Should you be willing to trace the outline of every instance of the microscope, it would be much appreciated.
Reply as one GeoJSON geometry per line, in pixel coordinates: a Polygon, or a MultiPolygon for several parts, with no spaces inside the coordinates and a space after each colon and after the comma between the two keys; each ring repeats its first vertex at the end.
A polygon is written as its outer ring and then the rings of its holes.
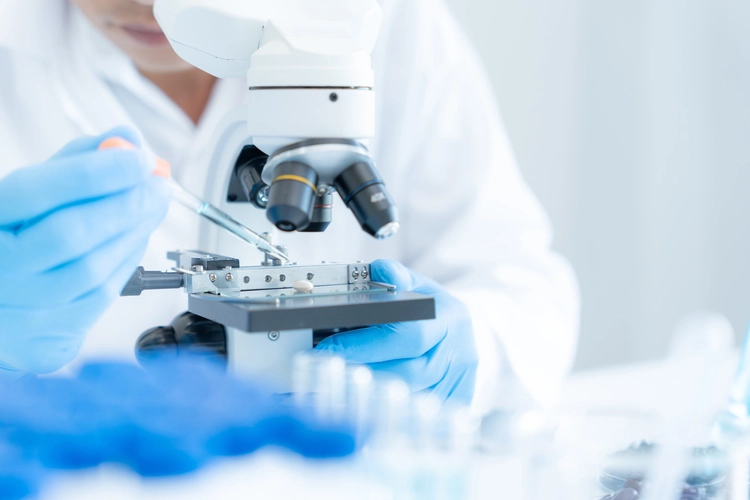
{"type": "MultiPolygon", "coordinates": [[[[393,236],[399,229],[397,209],[367,147],[375,132],[375,92],[372,56],[383,14],[377,0],[156,0],[153,13],[177,54],[191,64],[219,78],[247,78],[247,104],[228,114],[215,134],[210,163],[213,180],[208,197],[251,210],[264,210],[269,221],[281,232],[324,232],[332,221],[333,197],[337,192],[365,232],[379,240],[393,236]]],[[[140,361],[146,362],[151,354],[165,350],[212,352],[225,357],[231,372],[270,379],[281,390],[289,390],[293,354],[312,348],[318,340],[337,332],[379,324],[435,318],[434,298],[371,281],[371,266],[364,262],[298,266],[267,254],[261,266],[243,267],[236,258],[198,251],[179,251],[168,255],[176,264],[171,272],[136,271],[122,295],[139,295],[145,290],[184,288],[189,295],[189,312],[175,319],[170,326],[152,329],[141,336],[136,349],[140,361]]]]}

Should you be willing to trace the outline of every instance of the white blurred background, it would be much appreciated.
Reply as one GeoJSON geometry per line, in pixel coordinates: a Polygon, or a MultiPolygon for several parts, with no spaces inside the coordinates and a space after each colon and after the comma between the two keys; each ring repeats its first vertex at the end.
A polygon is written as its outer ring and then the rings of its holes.
{"type": "Polygon", "coordinates": [[[574,264],[581,283],[583,298],[582,332],[577,367],[584,368],[658,357],[666,352],[671,332],[681,317],[695,310],[711,310],[727,315],[740,338],[750,321],[750,70],[750,2],[737,0],[641,0],[626,2],[603,2],[599,0],[447,0],[485,61],[522,170],[549,213],[556,230],[556,248],[574,264]]]}

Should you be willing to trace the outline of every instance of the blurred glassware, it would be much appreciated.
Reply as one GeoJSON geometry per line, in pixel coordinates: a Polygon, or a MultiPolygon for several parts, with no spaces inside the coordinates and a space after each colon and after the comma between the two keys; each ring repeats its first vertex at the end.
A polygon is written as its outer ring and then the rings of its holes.
{"type": "Polygon", "coordinates": [[[719,354],[731,351],[735,345],[735,331],[730,321],[720,313],[708,311],[695,311],[681,318],[672,334],[668,354],[672,357],[702,353],[706,354],[710,353],[719,354]]]}
{"type": "MultiPolygon", "coordinates": [[[[659,441],[662,437],[665,421],[655,414],[632,411],[625,407],[563,413],[559,418],[559,425],[552,441],[545,447],[539,446],[528,457],[528,474],[525,500],[547,500],[552,498],[563,500],[631,500],[644,498],[655,482],[654,471],[659,455],[659,441]]],[[[690,447],[684,462],[685,473],[680,478],[682,483],[681,492],[671,500],[746,500],[747,487],[742,498],[732,491],[735,465],[733,451],[718,448],[710,440],[707,432],[700,437],[708,440],[690,447]]],[[[703,427],[710,429],[710,421],[705,421],[703,427]]]]}

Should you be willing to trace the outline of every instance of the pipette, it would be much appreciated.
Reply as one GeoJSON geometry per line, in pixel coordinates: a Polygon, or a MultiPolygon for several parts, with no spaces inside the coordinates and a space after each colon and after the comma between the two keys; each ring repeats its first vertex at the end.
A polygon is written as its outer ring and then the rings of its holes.
{"type": "MultiPolygon", "coordinates": [[[[186,190],[170,176],[170,165],[164,160],[159,158],[153,174],[166,178],[173,193],[174,199],[184,206],[229,232],[239,238],[271,256],[284,262],[290,262],[289,257],[275,247],[265,238],[239,222],[218,208],[186,190]]],[[[128,149],[136,149],[135,145],[121,138],[115,137],[106,140],[101,143],[98,149],[109,149],[113,148],[128,149]]]]}
{"type": "Polygon", "coordinates": [[[186,207],[194,211],[199,215],[206,218],[220,227],[228,231],[237,237],[254,246],[259,250],[266,253],[275,258],[287,262],[291,259],[271,244],[264,237],[253,231],[213,205],[206,202],[186,190],[170,177],[168,182],[173,192],[174,199],[186,207]]]}

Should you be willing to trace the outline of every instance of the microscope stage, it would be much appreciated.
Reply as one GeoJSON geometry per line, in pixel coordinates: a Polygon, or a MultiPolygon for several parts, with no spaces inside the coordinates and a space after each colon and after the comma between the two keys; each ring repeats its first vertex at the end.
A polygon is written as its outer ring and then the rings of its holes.
{"type": "Polygon", "coordinates": [[[361,327],[379,324],[430,319],[435,319],[435,305],[433,297],[412,292],[395,290],[372,283],[368,286],[316,287],[315,293],[296,293],[292,290],[270,292],[247,292],[235,297],[219,296],[211,294],[190,294],[189,307],[190,312],[232,328],[248,332],[261,332],[305,329],[320,330],[361,327]]]}

